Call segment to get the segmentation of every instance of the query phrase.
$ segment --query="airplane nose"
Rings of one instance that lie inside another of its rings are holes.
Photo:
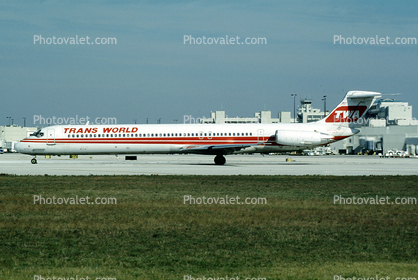
[[[18,143],[15,143],[14,148],[15,151],[19,153],[20,153],[20,152],[22,145],[20,142],[16,142]]]

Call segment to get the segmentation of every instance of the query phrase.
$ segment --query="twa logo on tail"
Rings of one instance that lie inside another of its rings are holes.
[[[366,111],[369,108],[366,106],[341,106],[337,108],[324,120],[328,123],[339,122],[354,122],[358,120]]]

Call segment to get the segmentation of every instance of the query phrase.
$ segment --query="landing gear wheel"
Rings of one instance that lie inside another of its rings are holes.
[[[226,160],[224,156],[222,155],[217,155],[214,159],[215,164],[218,165],[224,165],[226,162]]]
[[[37,159],[36,158],[32,158],[31,161],[32,164],[37,164]]]

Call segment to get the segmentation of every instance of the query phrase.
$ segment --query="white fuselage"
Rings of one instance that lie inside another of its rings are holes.
[[[249,145],[233,153],[266,153],[309,149],[348,137],[356,133],[350,128],[336,124],[310,123],[305,124],[292,123],[288,124],[191,124],[125,125],[66,125],[45,127],[35,136],[30,136],[20,141],[15,147],[19,153],[35,155],[108,154],[186,153],[217,154],[218,152],[207,149],[208,146],[225,145]],[[189,147],[197,147],[197,149],[188,150]]]

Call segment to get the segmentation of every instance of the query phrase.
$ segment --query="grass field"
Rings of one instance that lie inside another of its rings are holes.
[[[345,197],[389,197],[393,203],[396,197],[418,197],[417,176],[336,177],[322,176],[65,176],[6,176],[0,176],[0,279],[36,279],[40,274],[44,279],[55,277],[95,279],[185,279],[195,278],[256,279],[336,279],[335,274],[344,278],[374,277],[413,277],[418,278],[418,205],[376,204],[334,204],[334,195]],[[184,195],[199,197],[232,197],[267,198],[267,204],[250,205],[242,204],[184,204]],[[65,198],[85,197],[96,198],[117,198],[117,204],[34,204],[34,196]]]

